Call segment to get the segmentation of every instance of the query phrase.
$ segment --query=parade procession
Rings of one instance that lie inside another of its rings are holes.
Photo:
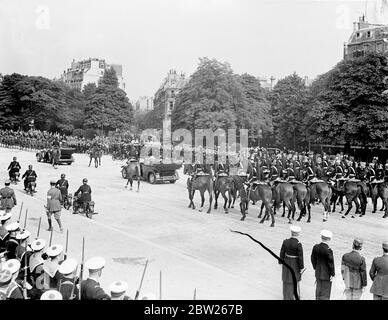
[[[172,0],[170,5],[155,2],[152,7],[118,1],[113,7],[102,0],[86,15],[87,5],[54,3],[39,6],[31,12],[39,17],[28,30],[29,9],[20,13],[14,3],[4,5],[7,18],[18,17],[10,34],[0,33],[0,37],[9,47],[0,56],[0,300],[226,300],[233,301],[244,300],[388,300],[388,39],[388,3],[376,1],[366,6],[356,1],[338,9],[336,2],[303,4],[314,12],[311,17],[293,18],[301,14],[298,5],[283,4],[277,9],[265,1],[197,2]],[[297,20],[315,36],[295,36],[288,24]],[[323,23],[332,37],[322,40],[326,33],[313,25]],[[262,26],[272,24],[275,16],[284,22],[263,31]],[[129,31],[144,26],[144,39]],[[187,75],[172,69],[175,65],[192,73]],[[137,20],[151,12],[154,20]],[[207,38],[207,28],[214,28],[215,36]],[[284,44],[273,44],[275,38],[284,38]],[[81,16],[73,15],[73,7],[80,8]],[[25,45],[30,55],[18,53]],[[343,8],[346,16],[334,19]],[[192,25],[199,18],[206,26]],[[88,15],[93,18],[85,22],[79,18]],[[105,54],[107,59],[88,57]],[[310,51],[300,47],[304,40]],[[236,18],[236,26],[229,25]]]

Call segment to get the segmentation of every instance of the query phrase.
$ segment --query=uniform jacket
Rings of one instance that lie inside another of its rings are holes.
[[[345,284],[345,286],[348,290],[349,288],[356,289],[361,289],[367,285],[367,276],[365,259],[358,251],[354,250],[350,252],[343,255],[341,265],[341,271]]]
[[[82,280],[81,289],[81,300],[110,300],[110,296],[106,294],[102,288],[100,286],[98,282],[93,279],[89,278],[83,281]]]
[[[70,300],[72,291],[73,291],[73,296],[75,296],[74,300],[80,299],[79,298],[79,290],[76,284],[74,286],[74,290],[73,288],[73,284],[74,278],[65,277],[63,276],[58,285],[58,291],[62,294],[63,300]]]
[[[14,190],[7,186],[1,189],[0,190],[0,196],[1,200],[0,204],[0,208],[7,209],[11,209],[17,204],[16,197],[14,191]]]
[[[304,267],[303,250],[302,244],[295,238],[290,238],[285,240],[284,239],[281,249],[280,254],[280,258],[284,260],[294,271],[296,276],[297,281],[301,281],[301,271]],[[288,283],[293,283],[292,275],[289,269],[283,265],[282,268],[282,281]]]
[[[20,164],[18,164],[20,163],[16,161],[12,161],[9,166],[7,170],[12,170],[10,171],[16,172],[20,170],[21,168]]]
[[[64,179],[61,179],[57,181],[56,185],[60,191],[61,191],[62,195],[66,195],[68,194],[68,190],[69,186],[68,180]]]
[[[330,276],[335,276],[334,259],[332,251],[327,244],[322,242],[321,244],[316,244],[313,248],[311,256],[311,260],[313,267],[315,271],[315,275],[316,279],[323,280],[330,280]]]
[[[376,295],[382,296],[388,299],[388,255],[386,254],[380,257],[376,257],[373,261],[369,274],[373,282],[370,292]]]
[[[75,194],[77,196],[80,192],[81,194],[81,199],[79,199],[83,202],[87,202],[91,201],[91,191],[92,193],[90,186],[86,184],[87,185],[81,185],[78,190],[77,190]]]
[[[61,191],[54,187],[52,187],[48,190],[47,195],[47,210],[50,212],[56,212],[61,210],[61,206],[62,196]]]
[[[1,225],[0,228],[0,253],[5,250],[7,241],[8,241],[9,237],[9,233],[4,226]]]
[[[16,248],[18,247],[19,243],[16,239],[12,237],[11,239],[10,237],[6,244],[6,249],[7,253],[5,255],[7,260],[11,259],[15,259],[17,258],[16,253]]]
[[[60,264],[55,261],[47,260],[43,262],[43,264],[45,289],[56,289],[62,276],[58,269],[60,265]]]
[[[23,174],[22,178],[22,180],[25,176],[27,180],[29,178],[35,178],[36,180],[37,176],[37,175],[35,171],[33,170],[28,170]]]

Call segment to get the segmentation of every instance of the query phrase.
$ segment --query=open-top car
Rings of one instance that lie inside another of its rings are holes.
[[[60,155],[58,161],[59,164],[67,164],[71,165],[72,162],[74,162],[73,154],[76,150],[73,148],[62,147],[61,149],[60,147]],[[36,153],[36,157],[38,162],[42,162],[51,163],[53,162],[53,150],[51,149],[44,149]]]
[[[179,178],[177,170],[183,165],[179,164],[173,164],[175,163],[170,164],[156,163],[151,164],[151,163],[146,164],[144,163],[140,163],[140,167],[141,175],[142,180],[148,181],[149,183],[154,184],[158,182],[166,182],[175,183]],[[127,171],[125,167],[126,166],[122,166],[122,171],[121,171],[123,179],[127,179]]]

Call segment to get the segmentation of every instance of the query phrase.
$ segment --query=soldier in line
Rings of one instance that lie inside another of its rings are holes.
[[[44,288],[44,273],[43,266],[44,260],[42,257],[42,252],[46,245],[45,239],[35,239],[31,244],[31,248],[33,252],[30,258],[29,262],[29,266],[30,280],[33,285],[33,289],[29,293],[31,299],[39,299],[43,292]]]
[[[118,281],[111,284],[109,288],[110,288],[111,300],[134,300],[129,297],[130,296],[125,295],[126,292],[128,288],[128,284],[126,282],[122,281]]]
[[[300,294],[300,288],[299,283],[301,279],[301,272],[304,268],[303,249],[302,245],[299,241],[298,238],[301,231],[301,228],[297,226],[290,226],[291,238],[284,240],[281,249],[280,254],[280,258],[282,259],[294,270],[297,282],[298,290],[298,294]],[[282,264],[283,297],[283,300],[294,300],[294,288],[292,275],[290,270]]]
[[[383,254],[382,256],[374,258],[369,274],[373,282],[370,292],[373,293],[373,300],[388,300],[388,241],[384,241],[382,244]]]
[[[6,226],[6,228],[9,233],[9,238],[6,244],[6,251],[5,256],[7,260],[12,259],[16,259],[16,248],[18,247],[19,243],[17,239],[16,240],[16,235],[19,230],[19,223],[17,222],[12,222]]]
[[[316,283],[316,300],[330,300],[330,296],[331,292],[332,282],[331,282],[335,275],[334,263],[333,250],[329,247],[329,243],[332,237],[332,232],[328,230],[321,230],[321,237],[322,241],[320,244],[316,244],[313,248],[311,256],[311,260],[313,267],[315,271]]]
[[[9,233],[6,227],[9,223],[10,218],[11,220],[12,215],[10,212],[6,212],[2,210],[0,212],[0,223],[1,221],[0,230],[0,254],[4,252],[6,248],[6,244],[9,238]]]
[[[0,204],[0,208],[6,211],[7,212],[11,212],[13,208],[13,207],[17,205],[17,202],[14,190],[10,187],[10,180],[6,180],[5,183],[5,187],[1,189],[0,190],[0,200],[1,198]]]
[[[78,265],[76,260],[72,258],[67,258],[59,267],[58,271],[61,273],[62,277],[60,281],[58,286],[58,290],[61,294],[63,300],[75,300],[79,299],[79,291],[77,285],[79,280],[76,276],[77,266]]]
[[[7,298],[10,299],[24,299],[22,286],[20,286],[16,280],[18,276],[20,268],[20,263],[18,260],[14,259],[9,259],[2,267],[2,269],[10,272],[11,276],[11,280],[8,280],[8,275],[7,278],[8,282],[7,293]]]
[[[61,217],[61,208],[62,196],[61,191],[55,187],[56,185],[56,181],[52,180],[50,183],[50,188],[47,193],[47,208],[46,206],[49,227],[47,231],[51,231],[52,229],[52,221],[51,216],[54,215],[54,217],[58,224],[60,229],[60,232],[63,232],[63,230],[60,217]]]
[[[110,300],[110,296],[104,292],[104,290],[100,287],[99,280],[101,276],[102,272],[105,265],[105,260],[101,257],[94,257],[86,261],[85,266],[89,272],[89,277],[85,280],[82,281],[81,286],[81,300]]]
[[[359,238],[355,238],[353,242],[353,250],[350,252],[343,255],[341,265],[341,269],[342,277],[345,283],[345,294],[347,300],[360,300],[362,295],[363,291],[367,284],[367,280],[366,265],[365,259],[360,253],[361,249],[362,251],[363,240]]]
[[[58,285],[62,275],[58,271],[61,262],[62,262],[61,258],[61,254],[63,251],[63,247],[59,243],[48,248],[46,252],[49,258],[43,263],[44,277],[44,287],[47,291],[47,289],[57,289]]]

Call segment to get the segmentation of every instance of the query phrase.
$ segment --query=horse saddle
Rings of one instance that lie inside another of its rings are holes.
[[[293,180],[288,181],[289,183],[294,184],[305,184],[303,182],[295,179],[291,179]]]
[[[318,179],[315,177],[312,179],[308,181],[311,183],[325,182],[323,181],[325,180]]]
[[[384,182],[384,180],[378,180],[374,179],[376,180],[371,181],[371,184],[380,184]]]
[[[251,184],[256,185],[267,185],[267,182],[256,180],[251,182],[253,183]]]
[[[287,181],[282,179],[278,177],[278,178],[275,179],[274,182],[283,183],[287,183]]]
[[[196,172],[196,176],[209,176],[209,174],[202,171],[201,171],[197,173]]]
[[[352,182],[361,182],[361,180],[355,178],[351,178],[347,181]]]
[[[228,174],[224,172],[219,172],[217,175],[220,177],[224,176],[228,176]]]

